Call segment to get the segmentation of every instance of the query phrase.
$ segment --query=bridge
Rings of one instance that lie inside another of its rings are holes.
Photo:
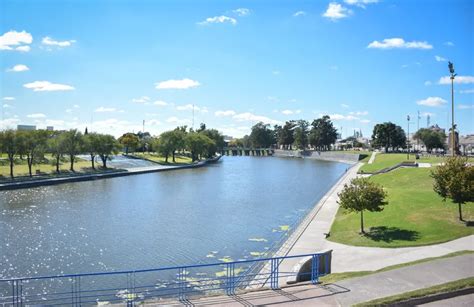
[[[272,156],[274,153],[274,149],[270,148],[263,148],[241,147],[224,147],[221,152],[222,155],[233,156]]]

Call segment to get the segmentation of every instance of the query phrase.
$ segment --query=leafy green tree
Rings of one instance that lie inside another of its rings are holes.
[[[76,156],[81,152],[83,144],[82,133],[76,129],[72,129],[61,134],[61,141],[65,152],[68,156],[70,161],[70,170],[74,172],[74,165]]]
[[[15,156],[18,152],[18,148],[16,136],[16,132],[12,130],[8,130],[0,132],[0,145],[2,149],[2,151],[6,153],[9,161],[10,169],[10,176],[13,180],[14,176],[14,162]]]
[[[118,140],[120,144],[122,144],[125,148],[125,153],[127,156],[130,150],[134,151],[139,145],[140,143],[138,136],[132,133],[125,133],[125,134],[121,136]]]
[[[278,141],[285,149],[291,149],[291,145],[295,142],[294,129],[295,131],[296,124],[294,120],[289,120],[291,121],[286,121],[284,125],[281,130],[281,132],[279,136]]]
[[[210,158],[215,155],[216,152],[220,151],[224,148],[225,144],[223,135],[217,130],[215,129],[205,129],[200,132],[210,138],[214,143],[213,145],[208,148],[208,158]]]
[[[463,222],[462,209],[462,205],[466,203],[474,201],[474,167],[468,164],[468,159],[464,157],[451,157],[446,160],[444,164],[437,167],[431,174],[431,176],[434,180],[433,190],[445,200],[448,198],[458,205],[459,220]]]
[[[63,139],[62,133],[60,134],[55,134],[50,137],[47,142],[47,149],[52,155],[55,159],[56,173],[60,173],[60,162],[62,158],[65,153],[64,143],[62,139]]]
[[[120,146],[120,145],[116,139],[111,135],[103,134],[99,134],[97,135],[98,143],[96,149],[96,151],[100,158],[102,162],[104,170],[106,167],[107,169],[107,162],[110,158],[110,155],[117,154],[118,154]]]
[[[296,127],[294,130],[294,145],[298,148],[303,150],[307,147],[308,143],[309,127],[309,123],[305,120],[298,120],[297,123]]]
[[[434,149],[444,149],[445,147],[446,134],[442,131],[437,131],[425,128],[421,128],[415,133],[414,138],[422,141],[426,148],[428,152],[430,152]]]
[[[253,147],[268,148],[272,146],[275,142],[273,131],[270,129],[270,125],[259,122],[252,127],[250,137],[250,141]]]
[[[168,163],[168,157],[173,154],[173,162],[175,162],[174,157],[174,153],[178,146],[175,139],[176,135],[175,131],[166,131],[161,134],[159,138],[159,141],[157,149],[159,153],[160,154],[165,157],[165,163]]]
[[[185,140],[186,145],[187,149],[191,152],[191,157],[193,162],[198,160],[201,155],[205,154],[209,154],[209,148],[215,145],[214,141],[205,135],[201,133],[191,132],[186,135]]]
[[[365,234],[364,225],[363,212],[366,210],[372,212],[379,212],[383,210],[383,206],[388,204],[385,200],[387,194],[381,186],[371,181],[367,178],[356,178],[351,181],[349,185],[345,184],[343,190],[338,194],[339,198],[338,202],[341,207],[349,211],[360,212],[360,233]]]
[[[97,151],[101,141],[98,134],[96,133],[88,133],[83,136],[83,150],[88,153],[91,159],[91,163],[92,169],[96,170],[95,169],[95,159],[98,153]]]
[[[47,142],[49,134],[46,130],[36,130],[34,131],[25,131],[23,143],[25,148],[25,154],[27,158],[27,162],[29,171],[29,176],[32,177],[32,167],[33,163],[39,162],[39,159],[44,157],[44,153],[47,147]]]
[[[312,123],[312,127],[309,133],[309,143],[317,149],[320,150],[330,150],[330,146],[336,142],[337,138],[337,130],[334,126],[329,116],[326,115],[321,118],[315,119]]]
[[[391,147],[393,151],[394,150],[406,146],[406,138],[404,130],[401,127],[390,122],[386,122],[381,124],[376,124],[373,129],[372,140],[372,144],[375,148],[379,148],[384,147],[386,154]]]

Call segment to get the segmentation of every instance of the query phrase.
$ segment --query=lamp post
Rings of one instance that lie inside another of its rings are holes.
[[[409,140],[410,136],[409,131],[410,120],[410,116],[408,114],[407,117],[407,160],[409,160],[409,155],[410,151]]]
[[[451,86],[451,94],[452,106],[451,104],[452,118],[451,137],[451,144],[452,156],[455,156],[455,137],[454,118],[454,81],[456,74],[455,72],[453,63],[449,61],[448,63],[448,67],[450,72]]]

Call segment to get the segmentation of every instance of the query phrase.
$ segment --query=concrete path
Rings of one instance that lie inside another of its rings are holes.
[[[184,303],[189,305],[250,306],[265,305],[294,306],[347,306],[375,299],[394,295],[474,276],[474,255],[463,255],[456,257],[441,259],[362,277],[345,280],[324,286],[307,284],[285,287],[280,290],[271,290],[257,291],[231,296],[208,297],[190,300]],[[472,307],[472,297],[462,297],[462,302],[470,301]],[[167,305],[179,305],[183,304],[178,302],[167,302]]]
[[[441,300],[420,305],[418,306],[431,307],[469,307],[474,305],[474,294],[466,294],[468,295],[464,295],[447,299]]]
[[[377,152],[373,151],[375,152],[372,152],[372,154],[368,162],[368,164],[372,164],[374,162]]]
[[[428,246],[401,248],[388,248],[362,247],[352,246],[336,243],[326,240],[326,235],[329,231],[337,212],[339,206],[337,202],[338,198],[337,194],[343,189],[344,184],[349,182],[353,178],[358,177],[357,172],[361,164],[359,163],[348,170],[346,174],[340,180],[321,200],[315,207],[315,212],[308,223],[303,222],[295,233],[297,235],[296,239],[292,234],[289,239],[276,254],[278,256],[307,254],[314,253],[330,249],[333,249],[332,268],[332,273],[340,272],[374,270],[393,265],[431,257],[435,257],[462,250],[474,250],[474,235],[469,236],[452,241],[440,244]],[[280,269],[287,272],[292,271],[294,266],[298,263],[299,259],[290,259],[282,262]]]

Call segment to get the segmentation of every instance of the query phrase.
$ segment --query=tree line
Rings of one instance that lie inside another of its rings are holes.
[[[85,154],[90,156],[92,170],[96,170],[95,159],[100,158],[103,168],[107,168],[107,161],[111,159],[111,155],[117,154],[124,149],[125,154],[139,150],[148,152],[153,151],[164,156],[167,163],[169,156],[175,163],[175,156],[178,151],[189,153],[193,162],[205,157],[209,158],[224,147],[224,138],[216,129],[207,129],[205,124],[201,124],[200,128],[195,131],[184,126],[163,133],[159,136],[153,138],[148,132],[126,133],[117,139],[111,135],[85,131],[83,134],[75,128],[68,131],[58,131],[36,130],[29,131],[7,130],[0,132],[0,153],[6,154],[10,170],[10,177],[14,179],[14,165],[26,162],[28,166],[29,176],[33,176],[32,165],[49,162],[45,155],[50,153],[57,172],[60,173],[60,166],[62,162],[68,161],[70,171],[74,171],[74,166],[78,155]]]

